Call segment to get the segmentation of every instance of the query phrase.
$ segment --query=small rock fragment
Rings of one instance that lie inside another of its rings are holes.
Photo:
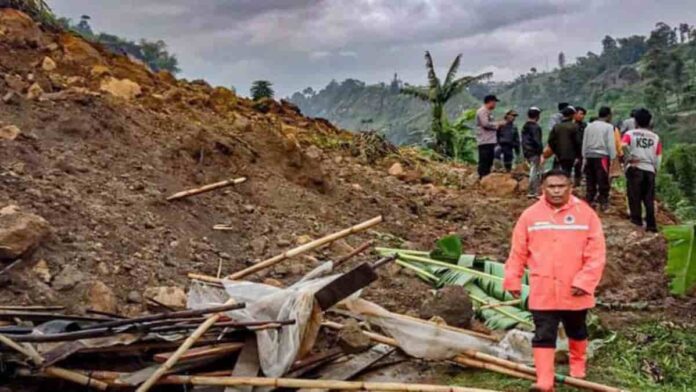
[[[29,88],[27,94],[27,99],[32,100],[36,100],[40,98],[44,93],[44,91],[42,87],[37,83],[33,83]]]
[[[54,71],[57,67],[57,65],[53,59],[47,56],[43,58],[42,65],[41,65],[43,70],[47,72]]]
[[[19,95],[13,91],[8,91],[2,98],[3,103],[7,104],[8,105],[15,105],[19,104]]]
[[[97,280],[90,283],[85,292],[90,309],[103,312],[115,313],[117,309],[117,299],[112,290],[104,283],[98,280]]]
[[[359,353],[368,349],[371,347],[371,341],[369,337],[364,334],[357,321],[353,319],[350,319],[344,323],[344,327],[340,331],[338,335],[338,344],[345,353],[350,354],[354,354]]]
[[[49,230],[49,225],[47,221],[41,217],[34,214],[21,212],[18,207],[14,205],[10,205],[0,210],[0,259],[15,259],[37,246]]]
[[[137,291],[134,290],[129,292],[127,297],[127,301],[131,303],[140,303],[142,302],[142,298],[141,294]]]
[[[39,279],[45,283],[49,283],[52,278],[48,264],[44,259],[41,259],[32,269]]]
[[[403,175],[405,172],[403,167],[400,162],[396,162],[389,168],[388,173],[389,175],[397,177]]]
[[[53,288],[60,291],[72,289],[74,287],[84,279],[84,276],[81,271],[74,267],[75,266],[67,265],[54,279],[52,285]]]
[[[0,140],[14,140],[21,134],[21,130],[16,126],[12,125],[6,125],[8,126],[0,127]]]
[[[159,287],[153,287],[146,289],[144,296],[147,298],[151,298],[166,306],[176,309],[186,309],[187,298],[183,289],[173,286],[161,286]]]

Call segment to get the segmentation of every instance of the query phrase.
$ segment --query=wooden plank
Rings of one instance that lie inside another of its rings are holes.
[[[369,263],[363,263],[350,271],[340,276],[314,294],[322,311],[327,309],[378,279],[378,275],[374,271]]]
[[[260,366],[257,342],[255,334],[251,334],[245,341],[244,346],[238,358],[231,375],[234,377],[258,377],[260,370]],[[253,390],[253,386],[240,386],[232,387],[230,386],[225,388],[224,392],[250,392]]]

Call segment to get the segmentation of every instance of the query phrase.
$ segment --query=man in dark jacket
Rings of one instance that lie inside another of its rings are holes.
[[[520,156],[520,141],[518,129],[513,123],[518,115],[514,110],[509,110],[505,116],[505,124],[500,127],[497,132],[497,143],[499,147],[499,151],[495,157],[502,160],[506,171],[511,172],[514,158],[513,151],[515,156]]]
[[[570,175],[571,174],[576,161],[581,153],[582,143],[578,137],[578,126],[573,120],[576,111],[572,106],[568,106],[562,112],[563,118],[562,122],[554,126],[550,133],[548,143],[551,154],[555,156],[554,166],[559,167]]]
[[[541,159],[544,147],[542,127],[538,124],[541,112],[538,107],[530,107],[527,113],[528,118],[522,129],[522,148],[523,154],[530,167],[529,182],[528,197],[535,198],[539,196],[539,190],[542,172]]]
[[[574,116],[574,120],[578,127],[578,140],[583,140],[584,131],[587,126],[587,122],[583,121],[586,115],[586,109],[582,107],[576,106],[576,112]],[[577,188],[581,186],[583,174],[583,159],[582,155],[579,155],[574,168],[574,186]]]

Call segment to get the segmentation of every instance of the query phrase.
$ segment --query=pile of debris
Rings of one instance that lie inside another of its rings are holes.
[[[188,310],[159,313],[133,318],[95,311],[96,316],[76,316],[59,313],[57,307],[3,307],[0,316],[4,321],[0,329],[4,377],[16,378],[56,379],[98,389],[129,388],[144,392],[156,385],[201,385],[223,387],[253,387],[364,390],[471,391],[480,389],[432,385],[347,381],[382,361],[398,349],[413,357],[451,362],[464,366],[485,369],[525,379],[534,379],[534,369],[521,363],[529,361],[528,355],[514,345],[514,330],[504,338],[393,313],[359,298],[359,291],[378,279],[377,269],[395,260],[397,255],[385,256],[374,262],[363,262],[343,273],[338,272],[340,266],[373,245],[369,241],[338,260],[323,263],[287,288],[243,280],[253,274],[289,259],[373,227],[383,221],[379,216],[354,226],[306,243],[223,278],[190,273],[192,281],[188,295]],[[559,382],[599,392],[619,390],[583,380],[559,376]],[[231,181],[172,195],[170,201],[236,183]],[[328,342],[320,332],[322,327],[338,331],[338,344]],[[133,370],[133,357],[147,360],[146,366]],[[348,320],[344,324],[324,318],[337,313]],[[379,328],[384,334],[375,333],[370,328]]]

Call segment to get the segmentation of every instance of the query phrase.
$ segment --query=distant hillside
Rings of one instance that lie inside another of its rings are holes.
[[[349,78],[340,83],[333,81],[318,92],[310,88],[292,95],[289,100],[298,105],[304,114],[313,117],[323,117],[343,128],[355,131],[376,130],[386,135],[389,140],[398,145],[422,143],[429,135],[430,113],[428,104],[414,98],[399,94],[402,83],[396,76],[390,84],[367,85],[361,81]],[[479,101],[464,91],[450,101],[446,107],[449,118],[453,119],[465,109],[477,106]]]
[[[664,134],[668,145],[679,142],[696,143],[696,134],[693,130],[696,119],[696,30],[686,23],[674,28],[659,22],[649,36],[632,36],[624,38],[605,37],[602,41],[602,52],[598,54],[589,52],[571,64],[565,64],[564,55],[559,54],[559,67],[549,72],[539,72],[534,68],[510,83],[491,83],[474,85],[446,106],[450,119],[454,118],[464,109],[478,106],[481,98],[487,93],[496,93],[501,99],[499,113],[511,107],[523,113],[529,106],[538,106],[544,109],[543,124],[548,116],[553,113],[558,102],[565,101],[588,108],[592,117],[600,105],[607,105],[613,107],[616,121],[626,118],[634,107],[646,107],[655,113],[659,131]],[[344,128],[357,131],[371,129],[383,132],[392,141],[399,144],[421,143],[429,134],[429,106],[423,102],[397,94],[402,83],[396,78],[389,84],[367,85],[355,79],[348,79],[340,83],[333,81],[318,93],[309,88],[290,97],[308,116],[323,117]]]

